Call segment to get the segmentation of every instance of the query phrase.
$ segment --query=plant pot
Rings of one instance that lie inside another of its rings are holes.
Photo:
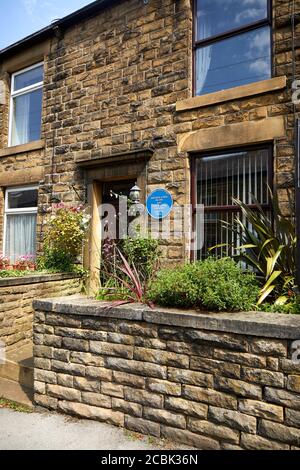
[[[27,270],[27,266],[13,265],[13,269],[19,271],[25,271]]]

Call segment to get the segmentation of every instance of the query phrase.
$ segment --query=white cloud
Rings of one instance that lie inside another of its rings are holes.
[[[32,16],[33,18],[34,14],[37,4],[37,0],[22,0],[23,5],[27,13],[31,18]]]
[[[270,42],[270,32],[268,29],[264,29],[255,35],[253,41],[251,45],[251,47],[260,53],[265,53],[263,52],[268,51]]]
[[[235,23],[241,24],[240,23],[241,21],[246,20],[250,20],[262,18],[264,15],[264,9],[250,8],[238,13],[235,17]]]
[[[21,1],[29,19],[35,24],[39,26],[45,26],[55,19],[65,16],[70,13],[70,8],[66,8],[65,5],[61,5],[62,2],[57,1],[53,0],[21,0]]]
[[[258,59],[249,65],[249,69],[253,72],[258,75],[268,75],[270,72],[270,65],[268,60],[266,59],[260,59],[262,58]]]
[[[266,6],[266,0],[243,0],[243,5],[254,5],[258,8],[265,8]]]

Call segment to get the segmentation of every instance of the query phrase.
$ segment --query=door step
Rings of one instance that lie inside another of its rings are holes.
[[[33,361],[32,344],[29,344],[16,350],[8,352],[4,363],[0,365],[0,378],[8,379],[9,380],[14,381],[29,388],[33,388]]]
[[[18,403],[24,405],[33,409],[34,405],[33,404],[33,389],[29,388],[14,381],[3,378],[0,377],[0,398],[4,398]]]

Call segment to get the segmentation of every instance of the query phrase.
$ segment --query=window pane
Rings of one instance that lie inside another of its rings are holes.
[[[267,0],[198,0],[197,5],[197,40],[201,40],[250,24],[267,17]]]
[[[7,196],[8,200],[8,204],[7,205],[8,209],[32,208],[37,207],[38,194],[38,190],[36,189],[31,189],[29,190],[24,190],[8,192]]]
[[[19,74],[14,77],[14,90],[12,91],[17,91],[26,87],[39,83],[43,81],[43,65],[40,66]]]
[[[197,161],[197,202],[206,206],[226,206],[233,205],[232,197],[237,198],[248,204],[253,203],[251,193],[255,196],[261,204],[267,204],[269,200],[267,188],[268,180],[268,157],[269,153],[267,149],[248,151],[227,153],[200,158]]]
[[[12,137],[11,145],[18,145],[41,139],[40,138],[42,110],[42,89],[39,89],[14,98],[13,99],[13,114]]]
[[[18,214],[14,215],[6,215],[6,230],[5,253],[9,258],[12,264],[18,257],[24,255],[35,255],[36,235],[36,214]]]
[[[252,194],[262,204],[269,204],[269,196],[267,187],[269,179],[269,151],[266,149],[252,151],[225,153],[221,155],[213,155],[197,159],[197,204],[203,204],[206,208],[204,222],[204,248],[197,254],[202,257],[207,256],[209,248],[219,244],[227,243],[233,243],[236,247],[239,241],[234,238],[232,234],[223,227],[223,221],[229,222],[231,225],[235,217],[243,217],[238,212],[226,208],[233,205],[232,197],[238,198],[247,204],[253,204]],[[214,251],[214,255],[230,254],[227,249],[223,247]],[[246,219],[242,221],[246,224]]]
[[[196,52],[196,94],[200,95],[217,91],[266,79],[271,78],[271,62],[270,27],[264,27],[240,35],[217,42],[205,47],[198,48]]]

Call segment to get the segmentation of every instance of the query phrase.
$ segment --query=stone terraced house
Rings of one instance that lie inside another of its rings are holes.
[[[141,202],[155,188],[165,188],[171,193],[175,207],[191,204],[194,209],[191,226],[197,231],[196,204],[205,205],[204,250],[229,238],[221,227],[221,219],[231,221],[238,211],[232,202],[232,196],[238,197],[248,204],[252,203],[250,193],[254,194],[266,210],[269,205],[267,185],[276,186],[283,211],[290,215],[288,191],[294,192],[295,184],[295,120],[300,111],[299,103],[292,101],[292,85],[300,76],[300,0],[151,0],[99,0],[0,51],[0,240],[4,253],[11,257],[38,251],[42,243],[43,223],[48,207],[54,202],[76,203],[84,201],[91,206],[93,216],[92,231],[86,251],[86,265],[91,268],[91,287],[99,260],[99,217],[97,204],[109,201],[110,190],[128,192],[136,181],[141,190]],[[190,234],[185,233],[180,237],[171,236],[161,242],[165,260],[175,263],[190,257]],[[200,251],[194,250],[192,256],[201,256]]]

